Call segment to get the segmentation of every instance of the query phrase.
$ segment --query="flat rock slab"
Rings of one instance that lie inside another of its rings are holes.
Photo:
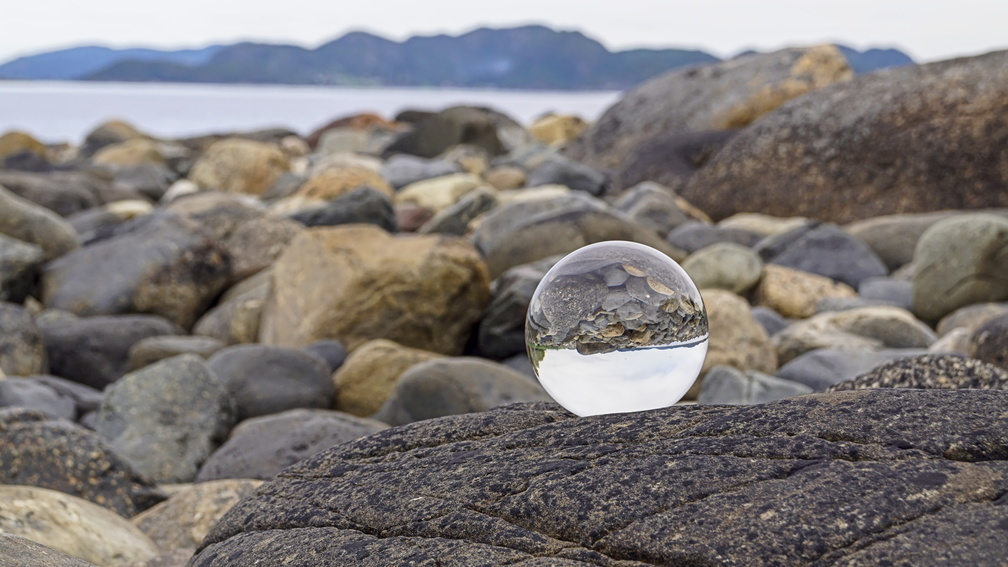
[[[920,564],[997,565],[1008,553],[1008,392],[971,390],[863,390],[803,396],[756,406],[679,406],[648,412],[577,418],[550,403],[518,404],[482,413],[431,420],[395,428],[333,448],[290,468],[226,514],[209,535],[190,566],[246,565],[256,560],[275,565],[621,565],[697,565]]]

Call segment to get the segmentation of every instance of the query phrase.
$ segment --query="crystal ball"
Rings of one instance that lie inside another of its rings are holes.
[[[688,391],[701,370],[708,348],[708,320],[700,292],[687,274],[675,261],[656,249],[634,242],[608,241],[585,246],[564,257],[548,271],[533,294],[526,320],[526,346],[537,378],[546,391],[561,405],[579,416],[639,411],[667,407],[679,401]]]

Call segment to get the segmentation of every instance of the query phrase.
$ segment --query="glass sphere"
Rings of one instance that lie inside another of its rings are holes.
[[[633,242],[609,241],[585,246],[562,258],[542,279],[532,297],[526,321],[526,345],[537,378],[548,393],[561,405],[579,416],[647,410],[670,406],[682,399],[696,379],[706,356],[708,341],[708,320],[700,293],[686,272],[674,261],[654,248]]]

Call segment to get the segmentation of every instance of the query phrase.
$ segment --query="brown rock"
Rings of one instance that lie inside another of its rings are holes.
[[[348,166],[346,167],[336,167],[325,169],[307,180],[293,196],[326,201],[330,201],[360,187],[368,187],[379,191],[391,197],[394,193],[387,181],[377,172],[369,168]]]
[[[126,141],[104,147],[93,156],[92,162],[99,165],[120,166],[159,165],[163,166],[167,165],[165,156],[157,142],[144,138],[134,138]]]
[[[310,229],[294,240],[273,266],[273,291],[264,309],[260,332],[262,343],[290,346],[303,346],[322,339],[338,339],[352,350],[369,339],[386,338],[408,346],[449,354],[459,353],[489,299],[489,280],[486,266],[476,250],[462,238],[442,236],[411,236],[395,237],[372,225],[346,225],[341,227]]]
[[[377,339],[361,344],[332,376],[336,389],[336,398],[335,409],[363,417],[369,416],[377,412],[393,390],[398,379],[406,370],[416,364],[443,356],[426,350],[405,347],[389,340]]]
[[[505,165],[492,167],[483,174],[483,178],[487,183],[500,190],[516,189],[524,186],[526,181],[527,174],[525,170],[517,166]]]
[[[826,298],[854,298],[858,295],[850,286],[819,275],[767,263],[763,268],[763,272],[760,282],[753,291],[753,304],[768,307],[789,318],[805,318],[814,315],[819,301]]]
[[[582,135],[590,125],[580,117],[571,115],[560,115],[550,114],[535,121],[530,127],[530,131],[533,137],[542,142],[555,147],[561,147]]]
[[[289,170],[288,158],[280,149],[271,144],[238,138],[229,138],[213,143],[192,167],[188,177],[203,189],[214,189],[225,192],[258,195],[264,194],[284,172]]]
[[[29,152],[43,158],[48,157],[48,151],[44,144],[43,144],[29,134],[18,131],[10,131],[0,136],[0,163],[6,158],[24,152]]]

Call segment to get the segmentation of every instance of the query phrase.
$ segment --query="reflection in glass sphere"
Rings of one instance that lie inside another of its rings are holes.
[[[676,262],[651,247],[632,242],[610,241],[586,246],[564,257],[546,274],[533,294],[526,322],[526,344],[537,378],[549,394],[569,411],[582,416],[656,409],[674,404],[684,396],[700,372],[708,347],[708,320],[700,293],[688,275]]]

